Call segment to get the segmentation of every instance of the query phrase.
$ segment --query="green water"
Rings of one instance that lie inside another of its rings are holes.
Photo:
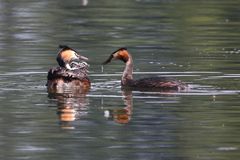
[[[239,122],[240,104],[239,100],[240,86],[239,62],[240,58],[240,2],[235,0],[190,1],[166,0],[124,0],[120,1],[104,0],[84,0],[60,1],[2,0],[0,4],[0,108],[0,159],[59,159],[94,159],[103,159],[116,160],[127,159],[136,160],[178,159],[223,160],[238,160],[240,156],[240,127]],[[92,86],[90,92],[77,98],[67,98],[62,96],[52,97],[48,94],[45,84],[48,68],[58,65],[55,59],[59,44],[66,44],[74,48],[90,59],[90,75]],[[116,61],[106,66],[102,69],[101,64],[110,54],[120,47],[127,47],[134,59],[134,78],[163,75],[176,78],[188,83],[191,88],[187,91],[176,93],[142,92],[138,91],[126,92],[121,90],[120,79],[124,64]]]

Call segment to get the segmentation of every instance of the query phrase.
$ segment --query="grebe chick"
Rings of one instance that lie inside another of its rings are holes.
[[[53,93],[63,93],[67,91],[68,92],[81,93],[85,93],[89,90],[91,85],[90,80],[88,76],[88,69],[89,65],[81,58],[81,59],[78,57],[84,57],[75,53],[77,52],[72,52],[70,52],[74,50],[68,48],[70,47],[64,46],[58,54],[57,60],[60,66],[51,68],[48,72],[47,80],[47,84],[46,85],[48,89],[48,92]],[[67,57],[71,57],[73,53],[79,58],[78,59],[74,58],[65,58]],[[67,61],[63,62],[65,61],[60,61],[60,58],[67,60]],[[66,64],[65,62],[67,62],[67,64],[67,65],[63,65],[64,62]],[[88,59],[85,56],[84,59]]]
[[[71,63],[78,63],[83,61],[87,61],[89,59],[86,57],[82,56],[78,54],[78,52],[71,48],[65,45],[59,45],[60,50],[58,54],[56,59],[59,65],[59,66],[64,67],[69,70],[73,70],[77,68],[72,68]]]
[[[135,80],[133,78],[133,59],[131,55],[127,50],[126,48],[120,48],[111,54],[109,58],[102,64],[104,65],[110,63],[112,59],[116,60],[120,60],[124,62],[125,64],[125,68],[123,72],[121,80],[121,84],[123,88],[127,88],[144,90],[155,90],[170,91],[168,90],[178,91],[183,90],[187,88],[187,85],[177,80],[171,79],[164,77],[152,77]]]

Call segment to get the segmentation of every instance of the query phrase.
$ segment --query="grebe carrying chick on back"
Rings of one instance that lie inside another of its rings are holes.
[[[51,68],[48,72],[47,80],[47,84],[46,85],[48,89],[49,92],[54,93],[61,93],[65,91],[65,90],[72,91],[83,92],[87,92],[90,88],[91,85],[90,80],[88,77],[88,67],[89,65],[85,62],[89,59],[77,53],[78,52],[71,48],[65,45],[59,45],[60,51],[59,51],[56,59],[59,65],[58,67]]]
[[[135,80],[133,78],[133,59],[131,55],[127,50],[126,48],[120,48],[111,54],[109,58],[102,64],[104,65],[110,63],[112,59],[116,60],[120,60],[124,62],[125,64],[125,68],[123,72],[121,80],[121,84],[123,88],[127,88],[139,90],[150,90],[169,91],[178,91],[185,90],[187,87],[187,85],[182,82],[178,80],[171,79],[164,77],[152,77]]]

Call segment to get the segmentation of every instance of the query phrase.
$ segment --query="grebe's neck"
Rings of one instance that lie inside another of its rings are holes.
[[[133,72],[133,62],[132,57],[129,53],[129,57],[125,65],[125,68],[123,72],[122,79],[121,81],[122,85],[127,85],[127,83],[133,80],[133,74],[132,76]]]

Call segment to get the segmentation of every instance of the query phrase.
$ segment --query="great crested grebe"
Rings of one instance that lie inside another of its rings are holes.
[[[80,93],[85,93],[89,90],[91,85],[90,80],[88,77],[88,67],[89,65],[83,60],[88,60],[88,58],[82,56],[77,53],[76,51],[69,47],[64,45],[65,46],[61,45],[59,46],[60,50],[56,59],[59,65],[58,67],[51,68],[48,72],[47,81],[47,85],[46,83],[49,92],[54,93],[62,93],[66,91],[70,91],[77,94],[77,93],[82,92]]]
[[[182,82],[177,80],[171,79],[164,77],[152,77],[135,80],[133,78],[133,59],[131,55],[127,50],[126,48],[120,48],[111,54],[109,58],[102,64],[104,65],[110,63],[112,59],[119,60],[123,61],[125,64],[125,68],[121,79],[121,83],[122,87],[126,88],[137,89],[156,90],[162,90],[167,91],[171,90],[178,91],[183,90],[187,88],[187,85]]]

